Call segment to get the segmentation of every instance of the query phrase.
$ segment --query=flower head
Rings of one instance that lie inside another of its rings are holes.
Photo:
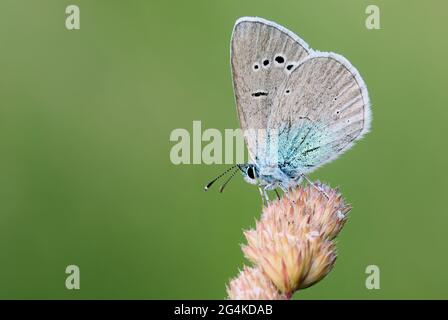
[[[294,203],[291,207],[293,212],[288,211],[289,215],[298,218],[302,221],[306,219],[311,228],[319,231],[322,236],[327,239],[332,240],[337,236],[343,227],[347,219],[347,213],[351,210],[351,206],[347,204],[338,190],[317,182],[314,186],[308,185],[305,187],[299,187],[289,192],[288,195],[283,197],[283,203],[274,202],[264,211],[266,212],[270,206],[273,210],[281,210],[281,206],[285,206],[284,201],[288,199]]]
[[[323,278],[332,268],[336,258],[335,247],[331,240],[335,238],[344,225],[350,206],[346,205],[339,192],[319,184],[317,188],[315,186],[299,187],[285,195],[279,200],[271,202],[264,210],[261,219],[256,224],[256,229],[244,232],[248,244],[241,247],[246,257],[264,272],[281,292],[289,296],[298,289],[309,287]]]
[[[227,288],[227,292],[229,299],[234,300],[283,300],[287,297],[279,292],[267,276],[258,268],[254,268],[245,266],[238,276],[232,280]]]

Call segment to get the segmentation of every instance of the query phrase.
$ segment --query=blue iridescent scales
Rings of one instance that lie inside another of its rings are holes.
[[[333,153],[331,138],[326,132],[324,128],[307,120],[305,120],[291,127],[285,125],[276,130],[271,130],[264,134],[259,134],[257,141],[261,146],[256,148],[255,160],[252,164],[259,181],[258,184],[264,187],[268,190],[279,187],[286,191],[290,187],[292,187],[300,182],[301,175],[308,172],[321,163]],[[242,174],[246,176],[244,170]]]

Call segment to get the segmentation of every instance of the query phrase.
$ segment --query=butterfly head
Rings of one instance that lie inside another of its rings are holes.
[[[243,164],[245,165],[240,165],[239,168],[241,170],[243,177],[245,181],[251,184],[258,184],[259,181],[258,180],[260,176],[259,173],[259,171],[256,165],[254,164]]]
[[[231,173],[227,180],[223,184],[220,189],[220,192],[223,192],[224,188],[228,184],[238,171],[241,171],[243,177],[248,183],[253,184],[258,184],[259,180],[259,170],[255,164],[238,164],[233,166],[225,171],[207,184],[204,189],[206,191],[218,180],[222,177],[231,172]]]

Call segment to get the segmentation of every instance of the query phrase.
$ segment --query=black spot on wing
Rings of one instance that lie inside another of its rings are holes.
[[[266,96],[269,94],[266,92],[262,91],[259,91],[252,93],[253,98],[254,97]]]
[[[303,156],[305,156],[309,153],[319,149],[321,147],[319,146],[317,147],[316,147],[306,150],[303,152],[302,153]]]

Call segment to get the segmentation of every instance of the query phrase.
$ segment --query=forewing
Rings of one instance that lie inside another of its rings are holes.
[[[260,140],[254,132],[259,129],[267,130],[268,118],[272,111],[278,104],[280,88],[288,77],[292,69],[298,65],[300,61],[307,57],[310,51],[307,44],[292,32],[272,22],[259,18],[246,18],[238,19],[235,25],[232,36],[231,45],[231,63],[235,96],[240,123],[245,135],[247,146],[252,159],[257,152],[257,140]],[[260,143],[266,143],[265,139],[261,139]]]
[[[280,157],[290,175],[310,172],[319,166],[332,160],[349,148],[368,131],[370,124],[370,106],[366,87],[357,70],[342,56],[332,53],[313,53],[293,70],[287,80],[279,90],[283,91],[277,108],[272,109],[268,124],[268,128],[279,128],[279,149]]]

